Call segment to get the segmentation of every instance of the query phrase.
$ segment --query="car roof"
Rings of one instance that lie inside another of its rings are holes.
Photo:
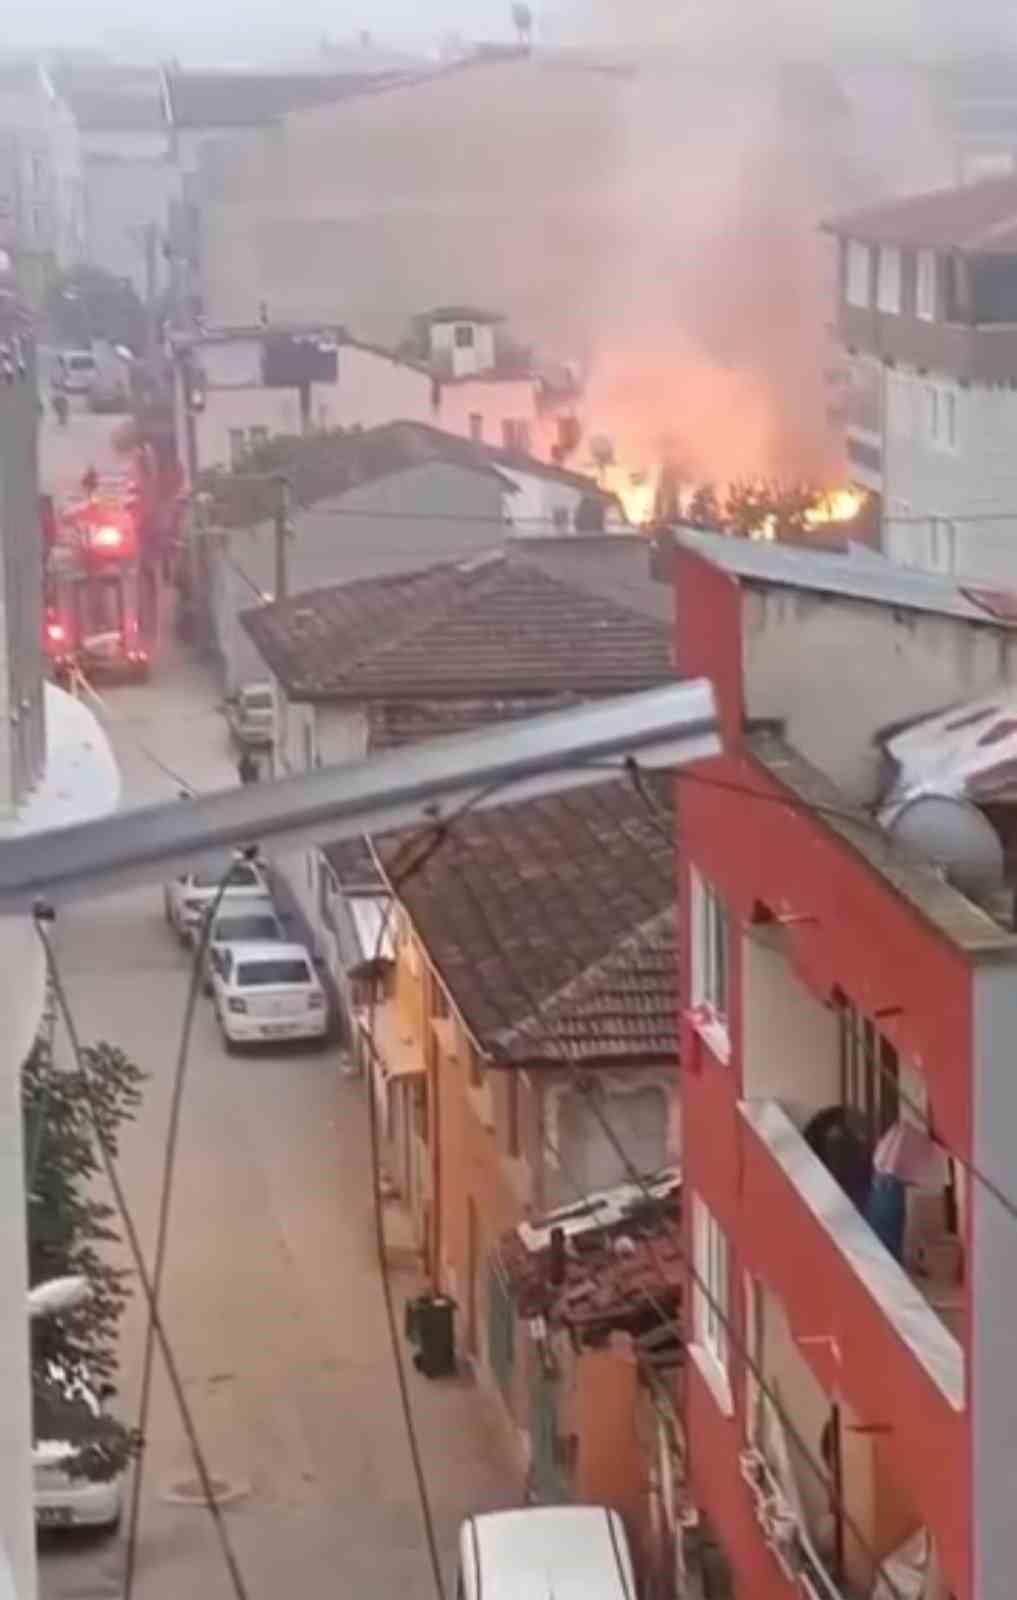
[[[273,942],[239,941],[234,944],[227,943],[227,950],[241,952],[245,961],[269,960],[273,961],[302,958],[311,966],[311,958],[307,948],[300,944],[277,941]]]
[[[511,1510],[470,1517],[463,1528],[463,1563],[473,1561],[477,1579],[476,1600],[517,1600],[522,1592],[531,1600],[634,1600],[633,1580],[624,1528],[617,1514],[602,1506],[555,1506]]]

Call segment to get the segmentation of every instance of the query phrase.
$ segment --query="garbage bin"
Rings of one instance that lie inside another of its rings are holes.
[[[454,1320],[455,1302],[447,1296],[425,1295],[414,1301],[413,1338],[418,1347],[414,1363],[420,1372],[431,1378],[453,1376],[456,1370],[454,1335]]]
[[[410,1343],[419,1345],[419,1308],[422,1300],[426,1300],[430,1297],[425,1295],[412,1298],[406,1302],[404,1310],[404,1328],[405,1336]]]

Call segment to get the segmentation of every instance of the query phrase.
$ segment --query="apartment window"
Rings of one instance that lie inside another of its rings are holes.
[[[945,519],[931,518],[929,525],[928,558],[926,565],[934,572],[949,573],[955,571],[955,531],[952,521]]]
[[[874,1024],[846,1001],[841,1008],[840,1050],[841,1104],[856,1114],[869,1144],[872,1148],[898,1118],[900,1103],[899,1091],[900,1063],[895,1047],[879,1033]]]
[[[729,928],[727,911],[713,887],[694,870],[691,874],[691,917],[693,1004],[708,1012],[710,1019],[724,1027],[728,1016],[729,965]]]
[[[695,1267],[693,1290],[693,1326],[695,1343],[727,1382],[728,1360],[729,1293],[729,1249],[726,1236],[709,1209],[699,1196],[693,1196],[693,1258]]]
[[[482,414],[472,412],[469,416],[469,434],[471,439],[477,442],[483,442],[484,428],[484,419]]]
[[[530,429],[527,421],[520,419],[505,419],[502,425],[503,443],[504,449],[518,453],[530,453]]]
[[[475,341],[475,331],[472,324],[460,324],[455,326],[454,333],[454,344],[457,349],[473,349]]]
[[[877,299],[878,310],[888,314],[899,314],[901,307],[901,251],[894,247],[883,247],[879,249],[878,268]]]
[[[870,303],[870,251],[868,246],[856,240],[850,240],[847,247],[845,295],[848,304],[860,308],[867,308]]]
[[[917,253],[916,264],[916,314],[919,319],[929,321],[935,320],[936,304],[936,256],[933,250],[921,250]]]

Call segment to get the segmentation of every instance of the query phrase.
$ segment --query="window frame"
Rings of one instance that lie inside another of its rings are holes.
[[[899,315],[902,307],[902,283],[903,273],[902,252],[898,246],[879,246],[877,261],[876,305],[879,312],[886,315]]]
[[[710,1208],[699,1194],[692,1194],[692,1260],[694,1271],[692,1287],[692,1311],[693,1352],[699,1368],[722,1409],[730,1415],[732,1407],[730,1384],[730,1346],[732,1254],[728,1237]]]
[[[869,245],[858,239],[848,239],[845,254],[845,271],[844,294],[846,304],[856,309],[870,310],[872,299],[872,251]]]
[[[916,252],[915,265],[915,315],[918,320],[929,322],[936,321],[937,258],[935,250],[920,249]]]
[[[726,905],[714,886],[697,868],[690,867],[690,927],[692,1000],[711,1045],[725,1055],[729,1047],[729,1025],[731,990],[731,917]]]
[[[476,331],[473,323],[455,323],[453,333],[453,345],[456,350],[474,350],[476,342]]]

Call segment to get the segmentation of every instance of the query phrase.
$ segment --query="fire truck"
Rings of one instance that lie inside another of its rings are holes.
[[[81,673],[89,681],[145,681],[158,638],[159,606],[159,570],[142,547],[136,493],[130,479],[99,481],[92,478],[83,497],[42,516],[45,553],[46,646],[56,678],[66,681]]]

